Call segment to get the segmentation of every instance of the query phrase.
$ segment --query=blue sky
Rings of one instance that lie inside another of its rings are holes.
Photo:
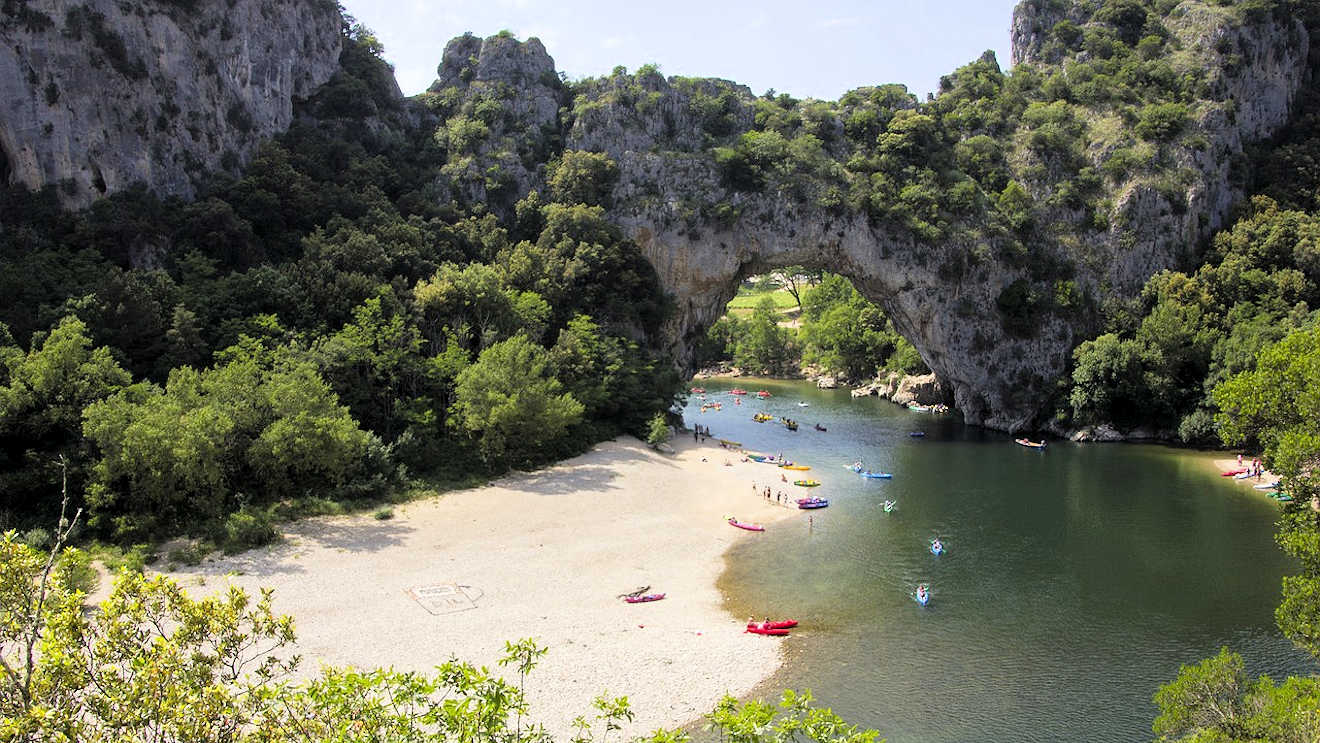
[[[406,95],[421,92],[434,80],[445,42],[467,30],[484,37],[506,28],[523,40],[534,35],[542,40],[559,70],[574,78],[606,74],[620,63],[632,70],[645,63],[658,63],[664,74],[727,78],[747,85],[758,95],[769,88],[801,97],[835,100],[845,91],[865,85],[900,82],[920,96],[937,88],[939,77],[974,59],[989,48],[995,51],[1003,68],[1009,68],[1009,31],[1014,0],[819,0],[815,2],[676,0],[661,3],[593,2],[583,0],[342,0],[346,10],[375,31]]]

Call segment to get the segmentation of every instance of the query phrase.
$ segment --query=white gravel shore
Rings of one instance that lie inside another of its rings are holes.
[[[709,711],[723,694],[745,695],[780,666],[782,639],[744,634],[744,618],[729,616],[716,586],[725,551],[737,540],[763,537],[726,524],[729,515],[779,528],[798,528],[805,514],[752,496],[752,482],[768,483],[779,471],[749,462],[709,441],[699,446],[679,436],[676,455],[661,455],[631,437],[601,444],[591,452],[542,471],[510,476],[488,486],[398,507],[394,519],[379,522],[369,515],[313,519],[292,525],[283,544],[210,562],[175,574],[185,586],[213,590],[231,581],[248,589],[274,587],[276,611],[294,616],[304,674],[314,674],[321,664],[428,671],[451,656],[494,668],[506,641],[532,637],[550,650],[527,682],[533,716],[560,740],[567,740],[573,718],[590,715],[595,695],[629,696],[636,718],[625,736],[689,723]],[[668,596],[662,601],[630,606],[617,596],[645,585]]]

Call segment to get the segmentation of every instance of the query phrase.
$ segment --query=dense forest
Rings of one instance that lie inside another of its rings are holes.
[[[408,103],[391,95],[392,73],[372,35],[348,20],[341,72],[303,107],[291,131],[265,146],[241,177],[215,176],[195,201],[162,200],[143,188],[112,196],[79,213],[62,212],[53,189],[34,193],[10,186],[0,198],[0,527],[20,529],[37,547],[49,542],[62,474],[87,516],[87,536],[128,544],[183,533],[237,548],[273,538],[273,519],[347,503],[387,500],[407,488],[552,461],[622,432],[644,435],[653,416],[670,408],[681,385],[674,363],[649,346],[667,307],[651,267],[595,206],[585,205],[567,175],[518,203],[516,220],[502,221],[478,204],[465,208],[437,199],[428,191],[448,152],[442,137],[407,127]]]

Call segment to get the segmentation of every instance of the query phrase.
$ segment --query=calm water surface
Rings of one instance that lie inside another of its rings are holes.
[[[724,411],[701,414],[695,395],[685,412],[687,423],[709,425],[715,434],[810,465],[832,506],[784,521],[733,550],[721,586],[735,615],[799,617],[805,627],[786,640],[786,666],[757,693],[773,697],[785,686],[808,689],[851,722],[875,728],[892,743],[927,741],[1149,741],[1154,691],[1185,663],[1198,661],[1226,645],[1244,655],[1251,673],[1287,674],[1317,670],[1273,626],[1281,576],[1296,569],[1272,542],[1277,505],[1248,489],[1207,476],[1206,455],[1153,446],[1051,444],[1044,453],[1016,446],[1007,435],[957,425],[954,417],[914,413],[874,398],[852,400],[846,391],[819,391],[805,383],[741,380],[740,385],[776,395],[764,403],[749,395],[738,407],[726,393],[732,382],[707,381],[708,399],[725,401]],[[892,480],[864,480],[844,468],[859,459],[869,467],[895,473]],[[800,432],[750,420],[761,410],[801,421]],[[923,609],[909,597],[917,582],[931,583],[933,600]],[[936,558],[927,547],[938,535],[948,552]],[[778,483],[779,470],[767,465],[764,484]],[[898,501],[894,513],[882,511],[885,498]],[[815,421],[829,428],[825,434],[810,429]]]

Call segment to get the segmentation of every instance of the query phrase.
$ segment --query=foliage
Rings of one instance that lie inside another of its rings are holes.
[[[585,407],[569,393],[563,392],[561,383],[552,376],[549,354],[523,335],[517,335],[483,350],[476,362],[458,374],[454,407],[458,425],[476,440],[483,459],[494,464],[510,463],[527,465],[550,457],[566,444],[563,438],[569,428],[581,419]]]
[[[779,325],[780,318],[773,300],[767,297],[759,302],[750,318],[739,324],[740,331],[734,342],[733,355],[734,363],[743,370],[755,374],[781,374],[786,370],[791,360],[790,346],[792,335],[790,330]]]
[[[1262,740],[1300,743],[1317,739],[1320,734],[1320,679],[1290,678],[1279,686],[1264,676],[1253,682],[1245,676],[1243,658],[1223,647],[1218,655],[1191,666],[1183,666],[1177,678],[1159,689],[1154,698],[1161,711],[1152,726],[1160,741],[1233,741]]]
[[[557,162],[550,167],[547,181],[555,201],[567,204],[581,204],[599,206],[607,205],[612,188],[618,177],[617,164],[605,154],[582,151],[565,151]]]
[[[658,447],[669,440],[671,433],[667,422],[663,414],[657,413],[652,418],[648,425],[647,443],[654,447]]]

